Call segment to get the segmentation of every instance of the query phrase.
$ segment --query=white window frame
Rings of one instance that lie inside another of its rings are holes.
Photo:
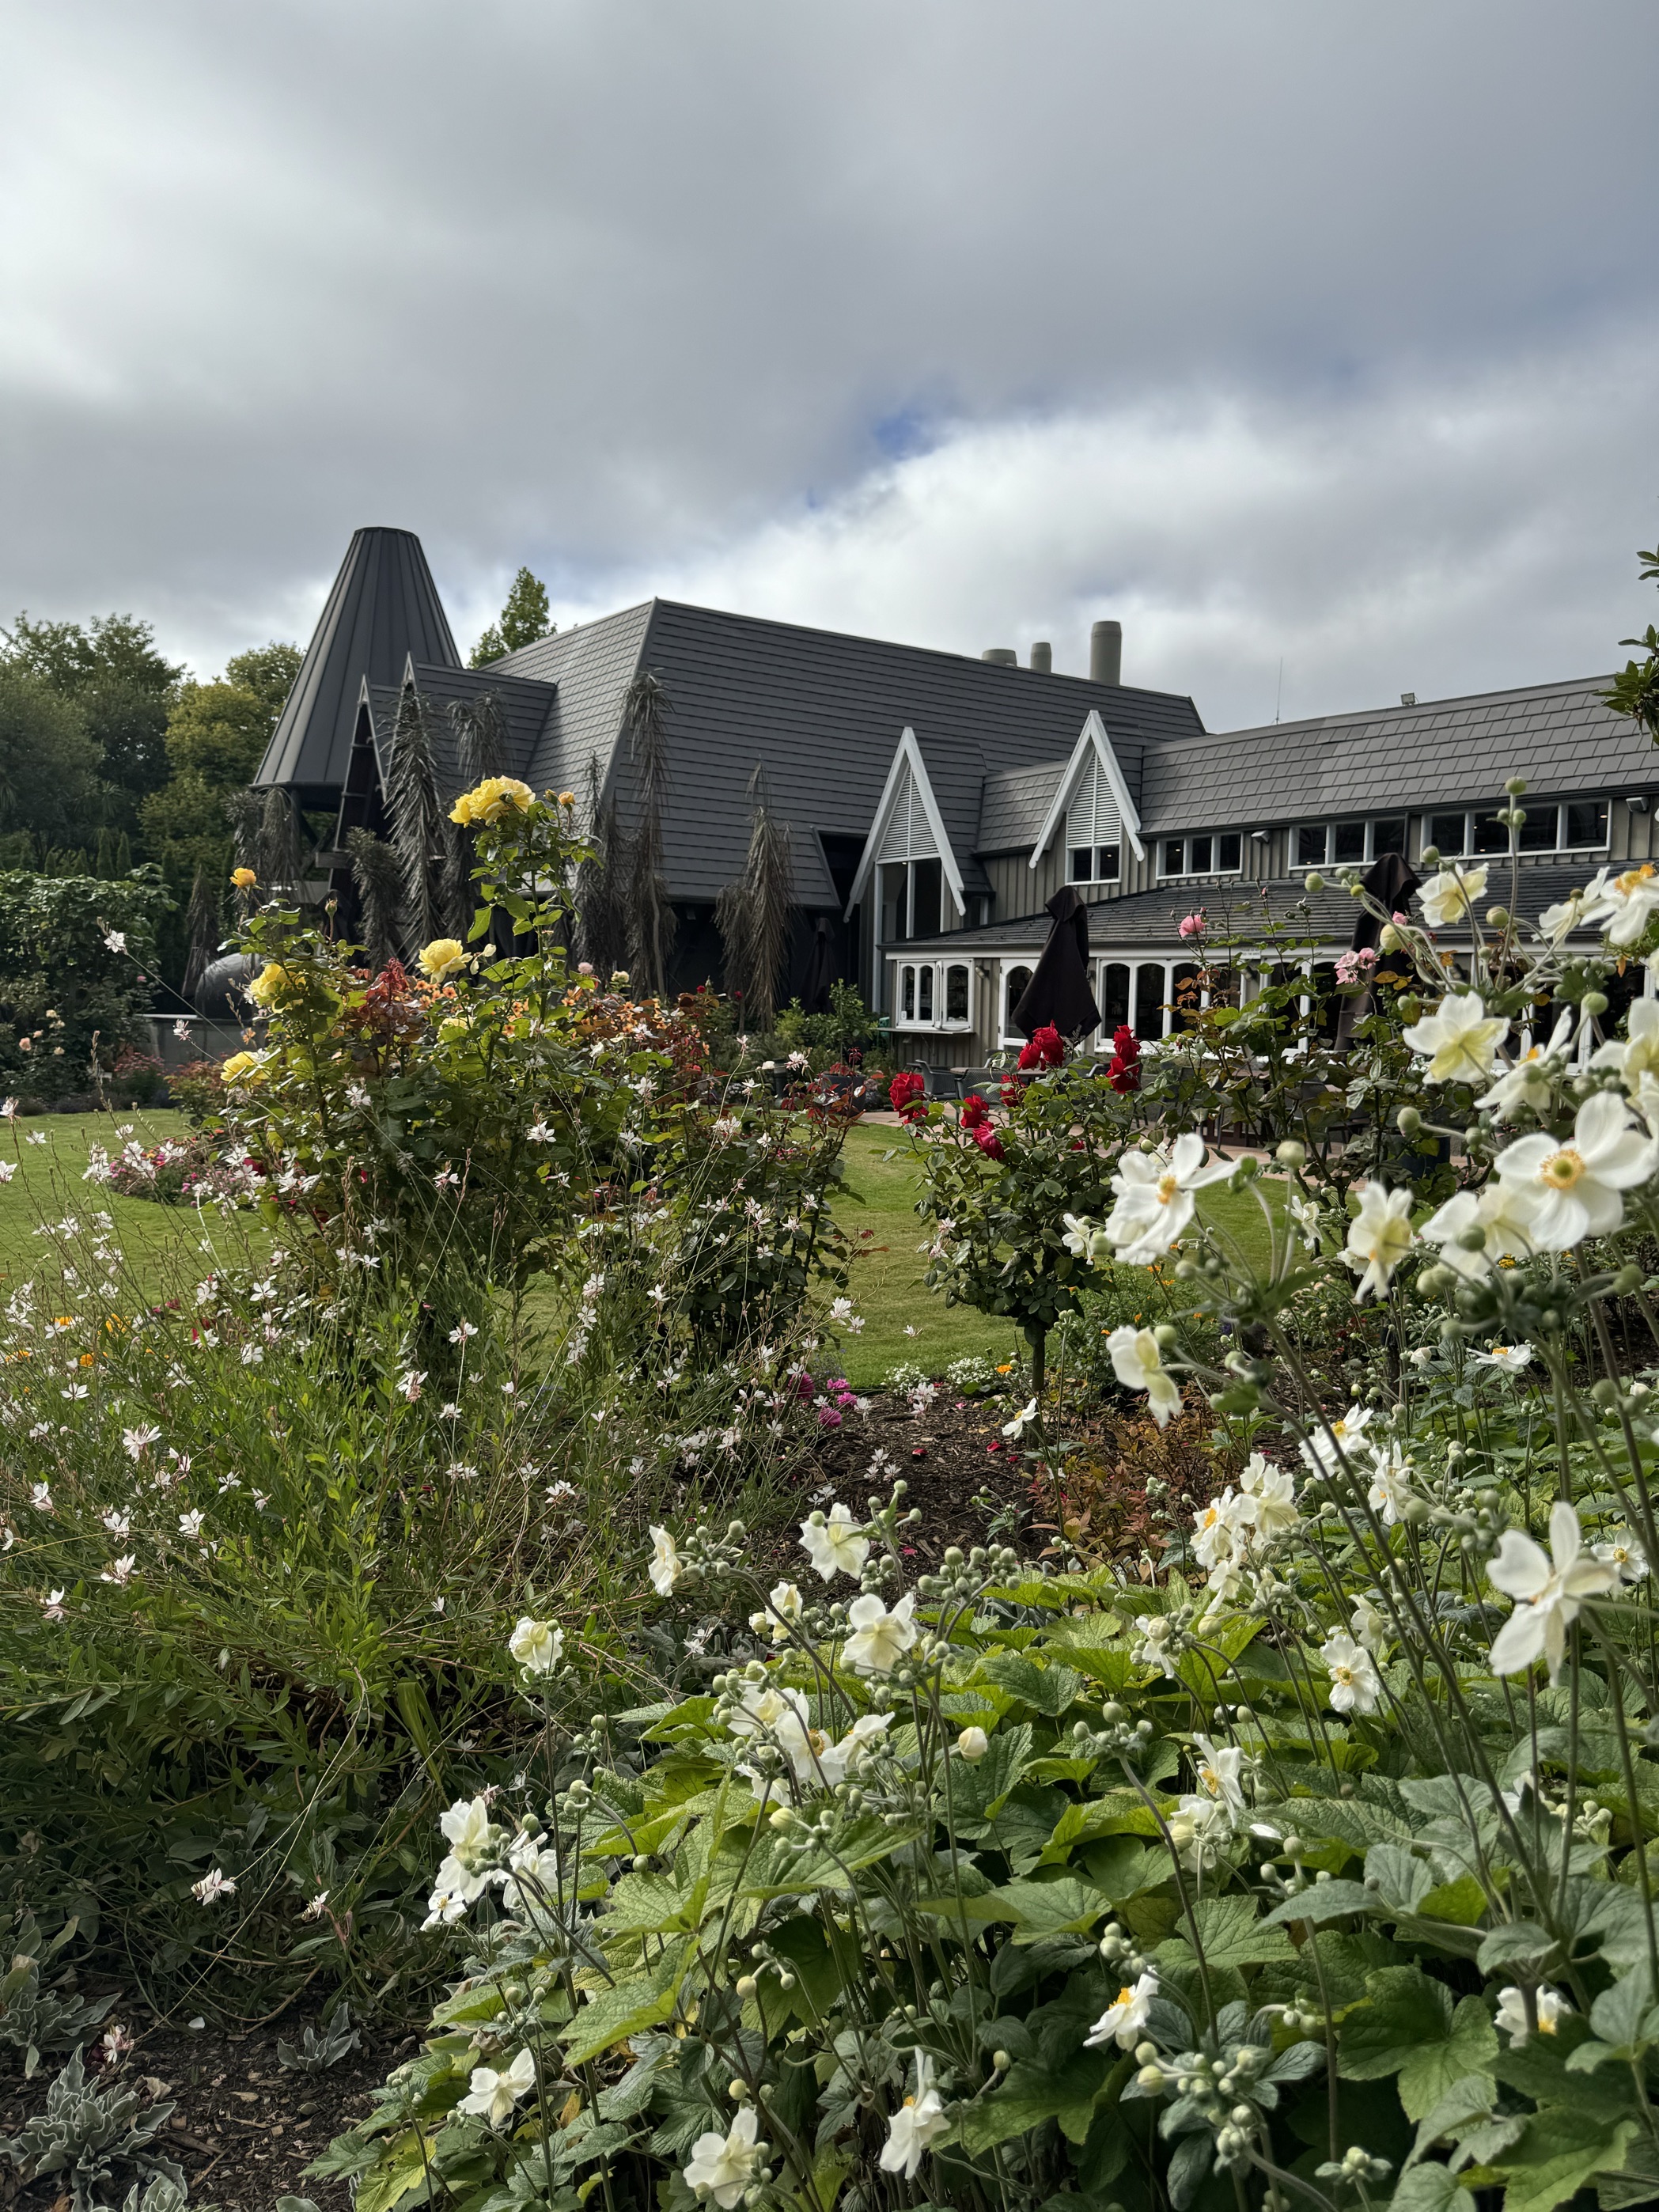
[[[1337,865],[1370,865],[1377,857],[1375,832],[1382,822],[1397,822],[1403,824],[1407,848],[1410,842],[1411,815],[1408,809],[1396,812],[1363,818],[1364,836],[1363,854],[1361,860],[1338,863],[1332,859],[1335,828],[1338,819],[1349,823],[1358,817],[1348,814],[1320,822],[1307,820],[1291,824],[1287,843],[1287,861],[1295,869]],[[1323,831],[1323,843],[1320,857],[1303,859],[1300,855],[1300,842],[1304,832],[1315,830]]]
[[[963,1034],[973,1030],[976,987],[972,960],[942,954],[919,958],[892,951],[885,955],[889,969],[892,1026],[895,1032]],[[945,1013],[949,970],[961,968],[967,975],[967,1014],[952,1018]],[[905,1013],[907,974],[910,979],[910,1014]]]
[[[1116,884],[1121,883],[1123,877],[1122,857],[1122,843],[1121,840],[1115,847],[1098,845],[1066,848],[1066,881],[1074,884]],[[1116,872],[1109,876],[1098,873],[1098,859],[1102,851],[1115,849],[1119,856]],[[1072,860],[1074,851],[1087,851],[1091,857],[1092,872],[1080,876],[1072,872]]]
[[[1248,839],[1247,833],[1240,830],[1183,833],[1180,839],[1184,863],[1188,845],[1194,836],[1208,836],[1213,847],[1223,836],[1237,836],[1239,840],[1239,860],[1231,868],[1213,865],[1200,868],[1188,868],[1184,865],[1179,871],[1167,871],[1164,864],[1168,844],[1176,840],[1161,836],[1157,838],[1157,874],[1158,882],[1172,882],[1188,879],[1206,879],[1212,877],[1242,875],[1243,872],[1244,846]]]
[[[1036,957],[1035,952],[1029,956],[1014,956],[1004,958],[999,963],[997,983],[999,1015],[997,1032],[999,1046],[1006,1048],[1023,1045],[1026,1041],[1022,1033],[1012,1028],[1012,1003],[1009,988],[1011,978],[1017,970],[1024,971],[1028,977],[1036,972]]]
[[[1606,853],[1610,848],[1613,805],[1610,798],[1597,796],[1549,802],[1557,817],[1553,844],[1521,848],[1520,857],[1524,860],[1541,860],[1557,854]],[[1437,843],[1432,827],[1434,821],[1461,813],[1464,824],[1462,852],[1445,855],[1449,859],[1498,860],[1508,855],[1507,832],[1504,847],[1492,853],[1477,854],[1474,841],[1477,820],[1491,820],[1500,807],[1495,801],[1480,808],[1452,806],[1425,811],[1419,817],[1419,848]],[[1603,836],[1599,843],[1584,844],[1565,842],[1568,808],[1576,805],[1601,806],[1604,813]],[[1542,809],[1523,798],[1518,803],[1531,820]]]

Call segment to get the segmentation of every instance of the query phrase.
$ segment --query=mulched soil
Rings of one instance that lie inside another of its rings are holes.
[[[363,2045],[319,2075],[289,2070],[278,2063],[277,2043],[298,2045],[304,2021],[290,2014],[236,2039],[211,2029],[194,2033],[156,2027],[145,2031],[117,2008],[137,2046],[119,2062],[118,2080],[178,2107],[163,2133],[171,2154],[182,2165],[189,2184],[191,2208],[216,2204],[230,2212],[270,2212],[283,2194],[311,2198],[323,2212],[349,2212],[351,2195],[344,2182],[301,2181],[302,2170],[339,2132],[368,2112],[371,2094],[400,2058],[417,2048],[412,2035],[365,2035]],[[45,2060],[33,2081],[23,2082],[20,2062],[11,2061],[0,2075],[0,2133],[11,2133],[43,2105],[46,2089],[63,2061],[58,2053]],[[70,2200],[55,2178],[20,2191],[14,2171],[0,2166],[0,2204],[21,2212],[68,2212]],[[88,2075],[95,2076],[94,2041],[86,2051]],[[116,2202],[125,2197],[125,2179],[118,2182]]]

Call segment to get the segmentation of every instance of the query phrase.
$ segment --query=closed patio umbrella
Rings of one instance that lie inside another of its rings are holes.
[[[1402,856],[1391,853],[1378,859],[1362,880],[1364,890],[1390,914],[1407,911],[1409,901],[1421,885]],[[1354,999],[1344,1000],[1338,1023],[1335,1042],[1339,1050],[1347,1046],[1356,1023],[1371,1010],[1374,994],[1370,985]],[[1351,939],[1351,951],[1376,950],[1382,923],[1362,904]]]
[[[807,975],[801,994],[803,1008],[809,1016],[830,1012],[831,988],[837,979],[838,964],[836,955],[830,918],[821,915],[817,919]]]
[[[1073,885],[1065,885],[1048,902],[1046,908],[1054,923],[1030,982],[1012,1012],[1012,1021],[1028,1039],[1040,1028],[1050,1025],[1073,1042],[1100,1025],[1101,1015],[1090,981],[1087,907]]]

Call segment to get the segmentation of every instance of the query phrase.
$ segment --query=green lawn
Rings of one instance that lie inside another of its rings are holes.
[[[51,1246],[38,1229],[70,1218],[88,1227],[94,1214],[106,1211],[112,1218],[135,1299],[148,1302],[187,1291],[213,1265],[241,1261],[247,1253],[247,1233],[260,1234],[246,1216],[230,1219],[213,1207],[199,1223],[194,1208],[118,1196],[83,1178],[94,1144],[114,1155],[130,1138],[149,1148],[190,1135],[190,1123],[179,1111],[134,1109],[113,1115],[40,1115],[0,1125],[0,1158],[15,1161],[18,1172],[0,1191],[0,1293],[40,1273]],[[201,1249],[204,1236],[215,1247],[211,1255]]]

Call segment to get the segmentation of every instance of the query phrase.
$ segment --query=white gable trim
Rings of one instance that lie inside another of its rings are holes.
[[[878,851],[892,818],[905,781],[907,769],[923,808],[958,916],[966,917],[966,903],[964,884],[929,781],[921,752],[912,727],[907,726],[902,731],[866,841],[848,901],[845,918],[849,918],[867,890]]]
[[[1145,860],[1146,851],[1140,838],[1139,816],[1127,791],[1109,736],[1097,709],[1091,709],[1027,863],[1030,869],[1035,872],[1072,804],[1092,754],[1107,779],[1126,834],[1138,860]]]

